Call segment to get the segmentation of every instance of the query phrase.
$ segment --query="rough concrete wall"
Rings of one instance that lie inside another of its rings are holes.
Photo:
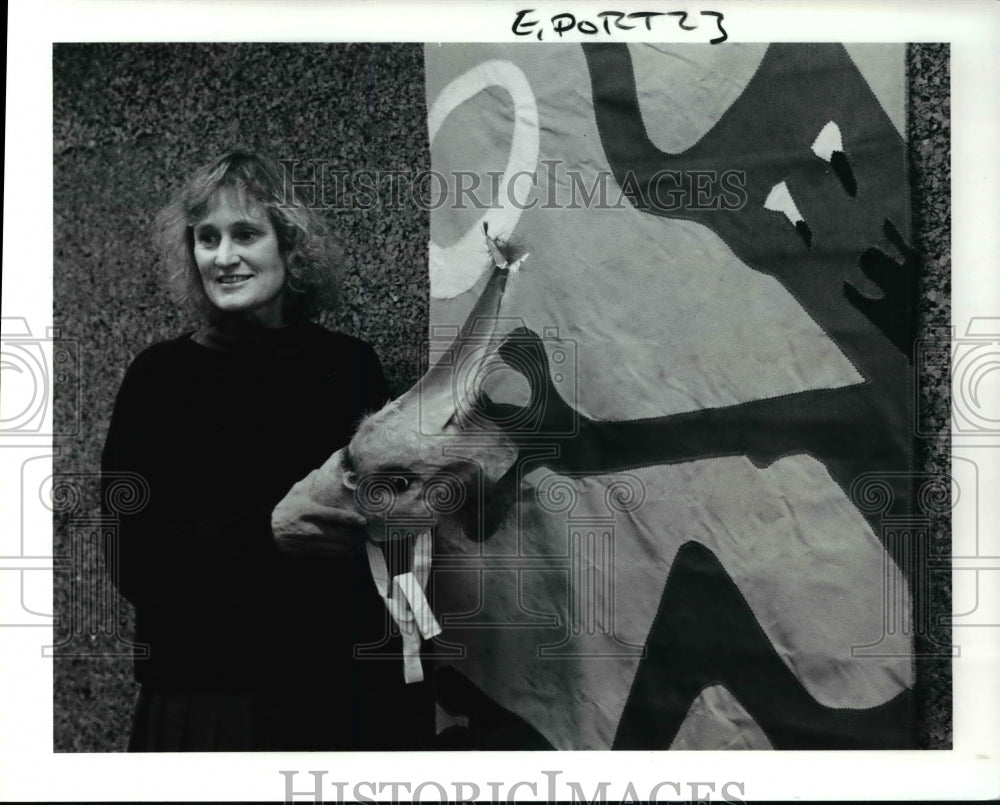
[[[60,440],[57,473],[96,473],[114,397],[128,363],[143,347],[195,326],[172,303],[161,282],[159,262],[150,239],[152,218],[192,169],[234,146],[263,150],[277,159],[318,160],[332,170],[405,170],[414,173],[429,168],[422,45],[234,44],[90,44],[54,46],[54,127],[55,321],[62,337],[78,344],[80,363],[77,375],[57,388],[56,417],[77,433]],[[369,340],[382,359],[392,391],[399,394],[415,381],[428,325],[427,214],[408,201],[396,209],[382,193],[374,209],[322,209],[345,246],[348,264],[341,307],[323,317],[325,325]],[[123,750],[135,691],[128,659],[98,656],[123,650],[110,636],[84,637],[57,626],[57,635],[70,640],[60,651],[84,655],[56,662],[55,747],[62,752]],[[57,574],[55,610],[65,616],[94,596],[104,577],[87,571],[96,561],[82,534],[72,535],[65,512],[56,512],[56,553],[77,554],[82,569],[72,587],[64,574]],[[96,483],[83,483],[86,498],[74,512],[97,511]],[[131,614],[123,603],[119,619],[128,634]]]

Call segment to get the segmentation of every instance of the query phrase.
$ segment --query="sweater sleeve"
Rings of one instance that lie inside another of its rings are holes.
[[[157,362],[144,353],[129,367],[117,396],[102,456],[102,507],[105,515],[116,520],[117,528],[110,532],[103,545],[107,570],[118,590],[134,604],[170,605],[172,598],[183,595],[187,601],[224,594],[235,573],[275,554],[270,525],[271,506],[252,507],[220,517],[198,519],[188,516],[182,501],[163,489],[176,489],[176,480],[166,478],[161,418],[171,414],[163,410],[157,380]],[[137,478],[149,489],[148,501],[135,511],[125,513],[112,511],[108,505],[110,486],[124,478]]]

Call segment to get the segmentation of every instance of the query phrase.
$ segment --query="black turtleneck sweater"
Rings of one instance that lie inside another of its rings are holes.
[[[117,588],[136,606],[136,679],[152,690],[248,693],[273,699],[301,712],[301,749],[372,749],[420,746],[433,726],[425,684],[405,686],[398,638],[385,641],[389,620],[369,573],[363,550],[355,559],[292,558],[276,552],[270,528],[271,510],[292,486],[348,442],[362,414],[380,407],[389,398],[378,358],[365,342],[306,323],[284,328],[233,333],[210,329],[153,345],[140,354],[127,371],[116,401],[102,461],[107,486],[118,472],[139,473],[148,483],[151,499],[139,512],[120,516],[116,541],[107,546],[108,566]],[[380,643],[385,659],[356,659],[355,645]]]

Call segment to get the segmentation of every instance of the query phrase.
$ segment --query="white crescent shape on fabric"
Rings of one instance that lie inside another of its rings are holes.
[[[515,124],[509,157],[501,184],[505,186],[508,178],[518,171],[533,171],[537,164],[539,149],[538,112],[534,93],[524,73],[512,62],[504,60],[489,60],[478,65],[452,81],[441,91],[428,113],[429,138],[432,144],[440,127],[451,112],[485,88],[496,86],[506,89],[514,102]],[[528,182],[517,182],[511,189],[512,199],[500,193],[496,205],[484,211],[483,217],[469,228],[454,245],[444,248],[430,240],[429,249],[430,295],[434,298],[445,299],[452,298],[472,288],[488,267],[482,256],[482,224],[487,223],[491,232],[509,237],[519,219],[531,187]]]

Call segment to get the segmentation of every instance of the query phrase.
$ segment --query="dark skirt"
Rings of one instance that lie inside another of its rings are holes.
[[[165,692],[149,689],[144,686],[138,695],[128,747],[128,752],[249,751],[257,750],[262,741],[261,704],[255,696],[217,693]]]
[[[362,709],[357,708],[357,699],[331,701],[319,693],[279,697],[236,693],[165,691],[143,686],[138,696],[128,748],[129,752],[343,751],[426,750],[435,748],[433,703],[425,682],[409,687],[405,695]]]

